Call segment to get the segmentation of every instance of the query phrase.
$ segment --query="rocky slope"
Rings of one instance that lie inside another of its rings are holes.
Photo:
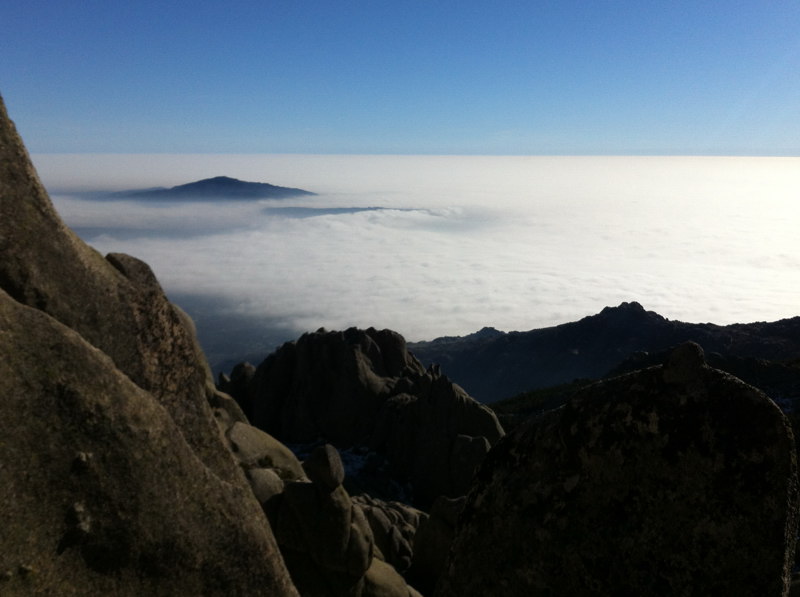
[[[0,554],[0,595],[113,595],[252,594],[296,595],[271,531],[240,472],[229,461],[227,475],[238,482],[226,482],[198,458],[198,453],[184,438],[184,432],[154,396],[136,385],[103,353],[75,332],[41,311],[20,304],[0,290],[0,332],[4,356],[0,361],[0,394],[2,401],[0,424],[0,511],[4,520]],[[203,432],[215,438],[213,423]]]
[[[139,595],[144,594],[255,594],[296,595],[268,522],[220,432],[211,403],[238,410],[231,400],[215,391],[188,319],[168,302],[147,265],[123,254],[104,258],[79,240],[59,219],[37,177],[19,137],[0,102],[0,336],[2,340],[0,510],[4,524],[0,564],[3,594]]]
[[[436,591],[437,597],[476,595],[784,595],[788,588],[797,526],[798,492],[793,437],[785,416],[765,395],[736,379],[705,365],[699,345],[687,344],[674,351],[665,364],[593,385],[576,395],[564,408],[527,423],[502,440],[484,461],[460,518],[447,566]]]
[[[598,379],[636,352],[659,352],[687,341],[699,343],[708,354],[717,353],[727,356],[780,360],[800,357],[800,317],[768,323],[737,324],[725,326],[671,321],[652,311],[646,311],[639,303],[632,302],[613,307],[608,307],[598,314],[557,326],[524,332],[503,333],[488,328],[464,338],[454,337],[410,344],[409,349],[424,363],[439,363],[444,372],[462,386],[471,395],[482,402],[489,403],[508,398],[525,391],[568,383],[577,378]]]

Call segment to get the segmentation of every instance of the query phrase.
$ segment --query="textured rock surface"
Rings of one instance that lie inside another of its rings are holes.
[[[192,330],[187,328],[186,317],[167,300],[150,268],[142,262],[126,255],[114,254],[105,259],[75,236],[58,217],[30,162],[26,151],[2,105],[0,105],[0,268],[0,287],[20,303],[39,309],[77,332],[87,341],[107,354],[121,371],[142,388],[152,393],[165,407],[181,432],[200,458],[221,477],[238,484],[243,483],[218,434],[209,434],[207,430],[215,428],[207,400],[214,392],[211,376]]]
[[[412,596],[417,594],[392,566],[380,560],[373,533],[361,503],[355,503],[341,484],[344,475],[340,457],[336,449],[328,444],[316,448],[304,465],[310,479],[286,483],[283,492],[270,498],[265,508],[276,531],[276,536],[292,577],[303,597],[347,597]]]
[[[248,419],[252,418],[252,385],[251,383],[256,371],[255,367],[249,362],[242,362],[235,365],[229,377],[222,373],[219,375],[218,386],[221,391],[233,397],[240,406]]]
[[[419,527],[427,518],[427,514],[417,509],[402,503],[394,501],[385,501],[373,498],[367,495],[353,496],[353,502],[360,507],[370,526],[380,558],[391,565],[400,573],[404,573],[409,569],[414,551],[415,537]],[[445,545],[445,554],[449,545]]]
[[[288,448],[265,432],[250,425],[240,422],[235,422],[226,432],[232,451],[242,467],[246,470],[257,468],[270,468],[282,479],[287,480],[297,480],[305,475],[301,464],[295,456]]]
[[[336,448],[328,444],[325,444],[316,448],[309,457],[303,463],[303,468],[310,480],[322,488],[335,489],[343,483],[345,476],[344,467],[340,456]]]
[[[458,516],[464,507],[466,496],[455,499],[440,497],[433,503],[429,515],[422,520],[414,537],[412,566],[407,575],[411,583],[426,595],[432,595],[437,582],[444,570],[451,543],[454,538]]]
[[[266,519],[220,433],[244,417],[233,399],[215,391],[190,320],[167,300],[147,264],[119,253],[105,259],[78,239],[58,218],[32,167],[24,148],[0,101],[0,395],[0,519],[0,593],[12,595],[272,594],[296,595]]]
[[[421,597],[419,593],[413,588],[407,585],[403,578],[395,571],[393,567],[376,558],[372,562],[370,567],[365,574],[363,597]]]
[[[0,544],[0,595],[201,595],[296,595],[266,520],[248,489],[221,480],[200,461],[159,401],[117,370],[110,358],[43,312],[22,306],[0,290],[0,397],[0,517],[4,521]]]
[[[465,493],[474,470],[490,446],[503,435],[502,428],[491,411],[470,398],[464,391],[434,369],[427,370],[407,351],[403,337],[391,331],[349,329],[344,332],[318,332],[302,336],[298,341],[286,344],[259,366],[253,380],[254,391],[242,394],[253,396],[252,423],[285,442],[311,442],[322,438],[340,448],[364,444],[385,454],[400,478],[412,482],[415,502],[424,507],[439,495],[457,496]]]
[[[561,409],[517,429],[493,450],[482,466],[461,517],[447,569],[436,591],[438,597],[505,594],[587,595],[592,594],[680,595],[689,594],[783,595],[788,576],[797,524],[797,484],[793,439],[785,418],[769,398],[741,381],[705,366],[697,346],[683,347],[664,365],[590,386]]]

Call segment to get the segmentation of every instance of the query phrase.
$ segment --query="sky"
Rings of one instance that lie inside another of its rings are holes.
[[[254,1],[6,0],[1,3],[0,92],[31,153],[212,153],[570,155],[800,155],[800,4],[796,1],[501,1]]]

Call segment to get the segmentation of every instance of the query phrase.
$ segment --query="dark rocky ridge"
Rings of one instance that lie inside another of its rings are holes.
[[[499,442],[481,467],[460,518],[447,566],[436,592],[437,597],[476,595],[784,595],[788,588],[797,527],[798,493],[793,437],[785,416],[763,393],[705,365],[699,345],[687,343],[672,353],[665,364],[592,385],[576,395],[564,408],[530,421]]]
[[[248,182],[224,176],[215,177],[168,188],[159,188],[131,190],[114,193],[110,197],[122,199],[192,200],[197,199],[229,199],[234,200],[257,199],[279,199],[302,196],[311,196],[316,194],[302,189],[277,186],[268,183]]]
[[[367,446],[387,456],[397,478],[412,483],[416,503],[425,508],[439,495],[456,497],[465,493],[474,470],[491,445],[503,435],[503,430],[492,411],[476,402],[435,368],[426,369],[408,351],[403,337],[389,330],[358,330],[354,328],[341,332],[317,331],[285,344],[255,369],[241,364],[220,387],[237,399],[254,424],[283,441],[293,443],[308,443],[322,439],[342,449],[354,446]]]
[[[700,324],[671,321],[652,311],[646,311],[639,303],[632,302],[613,307],[607,307],[598,314],[586,317],[578,321],[532,331],[503,333],[487,328],[478,333],[461,338],[447,338],[426,342],[410,343],[409,348],[424,363],[439,363],[443,371],[463,387],[471,395],[482,402],[491,403],[529,390],[559,385],[580,378],[599,379],[636,352],[659,352],[687,341],[699,343],[708,354],[717,353],[727,356],[781,360],[800,357],[800,317],[768,323],[737,324],[722,326],[708,323]]]

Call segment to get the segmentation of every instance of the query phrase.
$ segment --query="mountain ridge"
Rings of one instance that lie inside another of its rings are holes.
[[[800,357],[800,317],[768,322],[722,325],[710,323],[689,323],[668,319],[632,300],[613,307],[605,307],[601,312],[573,322],[522,332],[475,333],[461,338],[448,338],[408,344],[410,350],[426,365],[437,363],[447,375],[479,401],[490,403],[532,390],[567,383],[579,378],[599,379],[636,353],[650,353],[664,350],[686,341],[696,341],[708,353],[776,360]]]

